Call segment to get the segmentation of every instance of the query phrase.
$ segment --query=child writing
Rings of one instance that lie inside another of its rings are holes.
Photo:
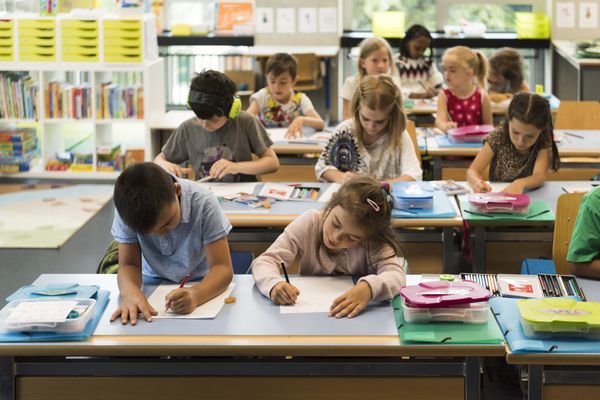
[[[224,291],[231,281],[233,275],[227,236],[232,227],[224,216],[214,195],[204,188],[191,181],[176,178],[154,163],[142,163],[126,168],[117,179],[114,190],[114,200],[116,211],[111,233],[119,244],[119,267],[117,279],[121,298],[120,304],[111,317],[111,322],[120,317],[122,323],[136,325],[139,313],[149,323],[158,312],[151,306],[141,290],[142,276],[160,278],[179,283],[188,277],[193,280],[202,279],[200,283],[188,288],[175,289],[166,296],[165,307],[179,314],[188,314],[198,306],[213,298]]]
[[[597,279],[600,278],[600,188],[596,188],[584,196],[581,202],[568,250],[567,258],[569,270],[575,275]]]
[[[318,179],[334,182],[341,183],[358,175],[366,175],[380,181],[388,182],[418,180],[422,180],[422,170],[412,141],[406,129],[406,119],[402,109],[402,97],[400,91],[389,76],[383,75],[369,76],[362,79],[354,95],[352,102],[352,110],[353,118],[343,122],[336,128],[327,148],[321,155],[315,167],[315,172]],[[344,171],[335,166],[329,150],[340,136],[348,133],[356,139],[360,161],[356,171]]]
[[[524,73],[523,60],[521,54],[515,49],[506,47],[498,50],[489,58],[489,71],[487,80],[488,84],[488,90],[491,101],[498,103],[510,99],[515,93],[524,92],[530,92],[530,88],[524,80]]]
[[[475,192],[490,192],[492,187],[482,179],[485,168],[489,165],[489,181],[511,182],[502,192],[520,194],[529,189],[539,187],[544,183],[550,164],[554,170],[558,170],[560,161],[557,147],[554,141],[552,117],[548,101],[538,95],[527,93],[518,93],[511,100],[504,125],[488,136],[483,147],[470,166],[467,172],[467,180]]]
[[[289,127],[285,138],[303,137],[302,129],[304,125],[319,131],[324,129],[324,122],[315,109],[312,103],[306,94],[298,92],[294,92],[293,87],[296,83],[297,75],[297,63],[292,55],[285,53],[278,53],[270,56],[266,63],[266,73],[267,87],[260,90],[252,95],[250,99],[251,103],[247,111],[257,116],[261,122],[266,128],[281,127]]]
[[[357,316],[372,301],[391,300],[405,283],[404,258],[398,257],[400,249],[390,223],[392,204],[391,196],[380,184],[366,177],[360,177],[345,183],[329,202],[324,210],[308,210],[291,223],[269,248],[252,263],[253,278],[261,293],[277,304],[286,305],[294,304],[300,294],[299,290],[281,277],[280,264],[290,265],[300,254],[299,275],[363,275],[354,287],[336,299],[330,307],[329,315],[337,318]]]
[[[484,90],[487,72],[487,62],[483,54],[463,46],[456,46],[445,51],[442,60],[447,87],[439,94],[436,118],[436,127],[445,132],[449,129],[470,125],[493,124],[490,98]]]
[[[436,67],[433,57],[432,37],[429,31],[423,25],[415,24],[410,27],[406,32],[399,50],[399,59],[397,65],[401,82],[403,95],[413,98],[429,98],[434,97],[442,86],[443,82],[443,77]],[[430,50],[427,56],[424,55],[427,50]]]
[[[263,127],[252,114],[240,110],[242,102],[235,95],[237,91],[236,84],[222,72],[207,70],[195,76],[191,83],[188,104],[197,116],[182,123],[171,136],[154,161],[168,171],[177,176],[191,172],[190,169],[181,168],[178,164],[189,160],[197,178],[211,178],[229,182],[256,181],[256,175],[275,172],[279,165],[276,154],[271,147],[272,143]],[[257,160],[252,160],[252,154],[257,156]]]
[[[351,108],[351,102],[360,80],[364,77],[369,75],[388,74],[394,79],[394,83],[399,87],[401,86],[395,64],[393,63],[391,47],[385,39],[377,37],[363,39],[359,46],[359,56],[357,66],[357,74],[346,79],[344,83],[342,91],[343,105],[343,120],[348,119],[352,117]]]

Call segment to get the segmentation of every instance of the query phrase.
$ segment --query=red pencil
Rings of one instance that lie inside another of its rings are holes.
[[[183,278],[183,279],[180,284],[179,288],[183,288],[184,286],[189,280],[191,276],[189,273]]]

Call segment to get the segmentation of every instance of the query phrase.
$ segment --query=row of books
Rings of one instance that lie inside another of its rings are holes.
[[[96,118],[109,119],[120,119],[127,118],[144,119],[144,95],[142,86],[122,86],[116,83],[109,82],[105,82],[99,85],[97,93],[98,114]]]
[[[87,119],[92,117],[91,92],[91,87],[89,84],[75,85],[67,82],[53,81],[48,84],[45,94],[46,118],[62,118]]]
[[[0,118],[6,118],[37,119],[39,107],[38,101],[39,89],[38,83],[26,72],[4,72],[0,74]]]

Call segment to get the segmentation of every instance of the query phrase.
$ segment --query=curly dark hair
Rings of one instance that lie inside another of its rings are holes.
[[[192,80],[190,86],[190,91],[196,91],[208,95],[209,102],[203,101],[201,106],[193,106],[192,108],[198,118],[207,120],[215,116],[219,117],[228,115],[232,105],[234,97],[237,92],[237,87],[234,81],[222,72],[211,70],[206,70],[196,75]]]

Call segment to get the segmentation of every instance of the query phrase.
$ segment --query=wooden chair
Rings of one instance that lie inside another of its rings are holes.
[[[573,230],[581,201],[585,193],[569,193],[559,196],[557,203],[557,208],[554,228],[552,252],[552,256],[555,268],[557,274],[570,274],[567,265],[566,259]]]
[[[555,129],[600,129],[600,103],[595,101],[561,101],[556,118]],[[599,170],[592,168],[562,168],[557,172],[549,171],[547,179],[552,180],[586,180],[598,174]],[[562,157],[560,162],[573,164],[582,163],[600,163],[600,158],[594,157]]]
[[[556,118],[555,129],[600,129],[600,103],[596,101],[561,101],[558,109]]]
[[[409,134],[410,137],[412,142],[418,159],[421,164],[422,162],[421,154],[420,152],[417,139],[417,134],[415,122],[411,120],[407,119],[406,120],[406,129]]]
[[[293,54],[297,62],[297,81],[294,90],[299,91],[307,91],[320,89],[322,85],[321,63],[318,57],[313,53],[306,54]]]

